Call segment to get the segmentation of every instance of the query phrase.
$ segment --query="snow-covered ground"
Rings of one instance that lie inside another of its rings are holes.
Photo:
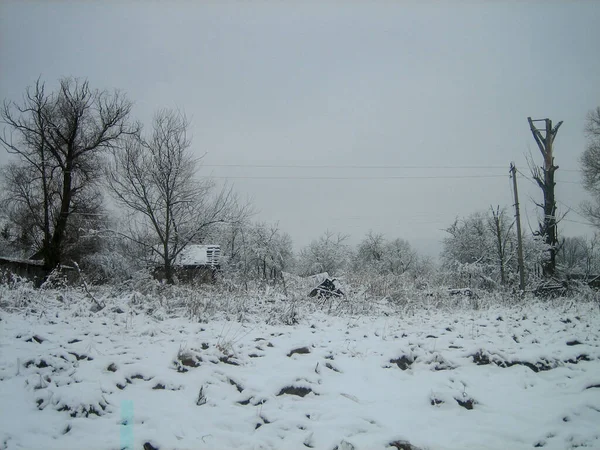
[[[205,323],[145,311],[142,305],[130,305],[126,296],[111,300],[101,313],[89,313],[90,301],[47,298],[42,305],[0,309],[0,449],[309,449],[527,449],[600,448],[600,317],[598,305],[568,301],[551,305],[540,303],[516,307],[494,307],[483,310],[461,309],[416,310],[370,316],[330,316],[318,311],[300,318],[299,325],[267,325],[259,315],[242,321],[215,320]]]

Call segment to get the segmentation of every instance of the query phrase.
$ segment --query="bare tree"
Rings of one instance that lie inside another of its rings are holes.
[[[351,252],[350,248],[347,243],[348,236],[340,233],[335,233],[328,230],[318,239],[313,241],[305,248],[301,250],[298,258],[299,272],[302,275],[313,275],[322,272],[326,272],[333,276],[338,276],[342,274],[349,264]]]
[[[516,221],[510,221],[504,208],[497,206],[496,209],[490,206],[491,216],[488,216],[488,226],[494,237],[495,243],[495,255],[500,273],[500,281],[502,285],[507,284],[507,267],[512,260],[514,260],[515,254],[515,240],[513,228]]]
[[[446,267],[455,273],[466,278],[462,282],[476,282],[488,287],[495,287],[499,284],[506,284],[517,272],[515,252],[516,248],[516,238],[513,227],[514,223],[509,217],[504,209],[491,207],[487,214],[476,212],[463,219],[455,221],[450,227],[444,230],[450,235],[443,240],[444,247],[441,255]]]
[[[384,268],[387,273],[401,275],[415,268],[419,262],[419,258],[417,252],[410,246],[409,242],[403,239],[397,238],[387,243],[386,243],[383,261],[385,262]]]
[[[544,216],[539,225],[539,235],[544,237],[545,241],[548,246],[548,257],[543,264],[543,268],[544,276],[549,277],[554,275],[556,264],[556,253],[558,249],[557,214],[557,210],[555,196],[555,172],[559,167],[554,164],[553,146],[558,130],[563,123],[561,120],[554,128],[550,119],[533,120],[528,116],[528,120],[532,134],[544,159],[544,164],[540,167],[530,164],[533,177],[542,191],[544,199],[543,203],[536,203],[536,205],[542,209]],[[544,122],[546,128],[542,129],[538,129],[535,124],[537,122]]]
[[[249,229],[249,233],[246,239],[248,246],[247,252],[250,262],[256,270],[256,275],[258,279],[268,280],[269,279],[275,281],[282,278],[282,272],[290,267],[293,255],[292,242],[290,235],[279,230],[279,223],[269,225],[264,223],[257,223]]]
[[[123,136],[135,131],[128,122],[131,104],[118,90],[112,93],[91,89],[87,81],[73,78],[62,78],[57,91],[46,94],[44,83],[38,80],[34,86],[27,89],[21,103],[6,100],[0,112],[0,121],[4,126],[0,142],[5,149],[16,157],[16,162],[4,169],[4,203],[10,210],[13,220],[17,220],[32,240],[47,269],[53,269],[63,260],[69,225],[74,215],[94,214],[90,201],[101,201],[95,185],[101,175],[100,156],[104,150],[117,148]]]
[[[560,250],[557,254],[557,264],[563,273],[569,277],[576,276],[586,276],[590,274],[591,260],[594,242],[592,241],[589,247],[587,240],[583,237],[568,237],[564,238]]]
[[[369,231],[365,237],[358,246],[354,263],[354,270],[357,272],[368,272],[380,274],[384,274],[401,275],[410,270],[417,265],[418,256],[416,251],[412,249],[408,241],[399,238],[389,241],[381,234]]]
[[[381,272],[384,261],[385,247],[387,243],[385,238],[382,234],[369,231],[357,247],[357,257],[354,261],[354,270],[358,271],[368,269],[377,272]]]
[[[588,218],[598,227],[600,227],[600,106],[588,113],[585,131],[588,139],[586,148],[582,155],[580,160],[583,177],[583,184],[585,189],[591,194],[593,198],[591,202],[584,203],[583,208]]]
[[[187,130],[189,124],[184,114],[177,111],[163,109],[154,116],[152,134],[146,138],[141,133],[130,137],[125,144],[123,149],[115,152],[112,162],[106,172],[107,186],[116,201],[133,214],[127,237],[146,248],[147,254],[154,254],[160,261],[164,277],[168,283],[174,283],[174,263],[176,258],[187,245],[193,242],[201,242],[213,225],[241,220],[248,208],[239,207],[232,189],[226,187],[218,191],[213,181],[205,179],[200,181],[196,177],[199,160],[192,155]]]
[[[294,257],[292,240],[289,234],[281,231],[278,223],[270,224],[263,222],[254,223],[246,222],[236,224],[221,234],[221,240],[224,244],[224,254],[227,258],[226,273],[247,285],[248,281],[253,280],[275,283],[283,280],[283,271],[290,271],[294,263]]]

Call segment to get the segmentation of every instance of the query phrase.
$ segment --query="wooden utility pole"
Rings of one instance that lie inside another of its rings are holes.
[[[513,162],[512,164],[511,162],[510,171],[513,181],[513,186],[515,205],[515,215],[517,227],[518,251],[518,262],[520,287],[520,291],[524,293],[525,287],[525,279],[524,266],[523,253],[522,236],[521,227],[519,206],[517,185],[516,174],[516,168]]]
[[[533,120],[528,116],[531,131],[544,159],[544,163],[541,174],[538,170],[534,170],[533,176],[539,186],[542,190],[544,197],[544,204],[537,204],[543,209],[544,215],[543,221],[540,225],[540,233],[544,238],[546,243],[549,247],[549,260],[543,264],[543,269],[544,276],[549,277],[553,276],[555,272],[556,262],[556,254],[558,241],[556,213],[556,205],[554,189],[555,187],[554,174],[558,167],[554,165],[553,148],[553,143],[559,128],[563,123],[561,120],[553,129],[551,120],[547,118],[545,119]],[[545,122],[545,129],[537,129],[534,122]]]

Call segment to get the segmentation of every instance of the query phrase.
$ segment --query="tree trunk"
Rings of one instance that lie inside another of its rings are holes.
[[[61,204],[60,213],[49,245],[44,254],[44,264],[46,269],[50,271],[55,269],[61,263],[63,242],[69,216],[72,194],[72,174],[73,162],[71,156],[72,150],[69,150],[69,155],[67,159],[66,169],[63,175],[63,183]]]
[[[551,164],[549,168],[545,172],[544,183],[546,188],[545,191],[546,195],[544,197],[544,230],[545,241],[549,246],[549,259],[543,264],[543,273],[545,277],[551,277],[555,275],[556,259],[556,246],[558,242],[556,220],[556,206],[554,192],[554,188],[555,184],[554,179],[554,173],[557,167]]]
[[[499,209],[495,213],[492,207],[492,213],[495,226],[495,230],[497,243],[497,253],[499,266],[500,270],[500,274],[501,284],[504,285],[505,283],[505,272],[504,255],[503,248],[502,235],[500,213]]]
[[[556,214],[554,173],[559,167],[554,165],[553,150],[553,143],[558,130],[563,122],[559,122],[553,129],[552,122],[549,118],[540,120],[545,122],[545,136],[536,128],[532,119],[529,116],[528,119],[533,136],[544,158],[543,179],[535,173],[534,178],[542,190],[544,195],[544,202],[543,206],[544,216],[543,222],[540,225],[540,231],[544,238],[545,242],[549,247],[548,251],[549,255],[548,260],[543,263],[543,275],[546,277],[551,277],[555,274],[556,262],[556,248],[558,243]]]
[[[163,244],[164,264],[164,276],[167,284],[174,284],[174,276],[172,262],[169,253],[169,247],[168,243]]]

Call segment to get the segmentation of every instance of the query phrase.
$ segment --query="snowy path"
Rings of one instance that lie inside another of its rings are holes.
[[[600,319],[597,307],[575,306],[566,312],[540,307],[447,313],[425,312],[410,316],[353,318],[316,315],[295,326],[268,326],[261,323],[239,323],[223,321],[200,324],[177,318],[159,321],[145,314],[123,313],[73,314],[84,309],[55,307],[44,315],[0,312],[0,449],[118,449],[122,448],[199,449],[356,449],[413,448],[434,450],[459,449],[600,448]]]

